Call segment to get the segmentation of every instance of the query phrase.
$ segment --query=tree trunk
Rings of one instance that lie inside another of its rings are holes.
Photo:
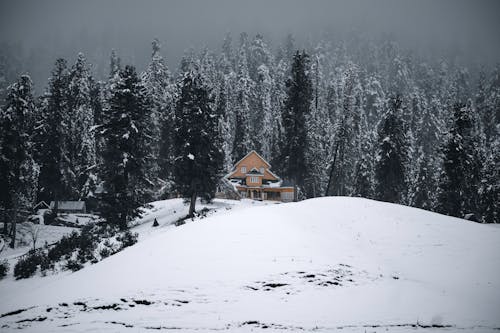
[[[196,191],[193,191],[190,202],[190,204],[188,216],[190,218],[194,217],[195,207],[197,195]]]
[[[4,224],[3,227],[3,231],[2,231],[5,236],[9,235],[8,234],[8,222],[7,224],[8,216],[7,211],[6,209],[1,212],[1,214],[2,220]]]
[[[15,247],[16,234],[17,216],[17,209],[14,209],[12,215],[11,237],[11,241],[10,246],[13,250]]]
[[[338,149],[338,144],[337,144],[334,151],[334,157],[332,163],[328,182],[325,193],[325,196],[328,196],[329,194],[330,189],[332,180],[334,175],[335,168],[337,155]]]

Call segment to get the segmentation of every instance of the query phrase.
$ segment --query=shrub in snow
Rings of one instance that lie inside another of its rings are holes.
[[[77,249],[78,243],[79,233],[74,230],[71,234],[62,237],[48,252],[48,257],[50,261],[55,262],[59,261],[62,258],[67,256],[69,257],[73,251]]]
[[[65,268],[74,272],[79,270],[83,268],[83,265],[77,260],[71,259],[69,260],[68,260],[65,266]]]
[[[117,236],[117,241],[121,242],[121,245],[120,250],[133,245],[138,242],[138,235],[137,233],[133,233],[128,230],[121,235]]]
[[[100,225],[90,224],[83,227],[80,232],[74,231],[71,234],[64,236],[50,248],[39,249],[35,252],[31,251],[19,260],[14,269],[14,275],[17,279],[31,277],[36,271],[39,265],[43,275],[47,270],[59,268],[74,271],[81,270],[86,262],[96,263],[100,260],[118,252],[127,247],[136,243],[138,238],[138,234],[127,231],[117,235],[117,228],[106,225]]]
[[[159,225],[159,224],[156,218],[154,220],[153,227],[158,227]]]
[[[39,265],[41,265],[44,260],[44,254],[40,251],[30,250],[27,254],[20,259],[18,261],[14,267],[14,276],[17,279],[28,278],[35,274]]]
[[[55,222],[55,218],[58,216],[52,212],[54,211],[47,209],[43,214],[44,224],[47,225],[51,225]]]
[[[109,248],[111,247],[103,247],[100,251],[99,253],[102,259],[106,258],[113,254],[113,251]]]
[[[5,259],[4,261],[0,261],[0,280],[4,278],[7,274],[9,270],[9,265],[7,261]]]

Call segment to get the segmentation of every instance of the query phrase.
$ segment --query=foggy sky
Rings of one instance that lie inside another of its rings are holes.
[[[0,0],[0,41],[19,42],[28,53],[33,49],[43,49],[50,59],[39,59],[52,64],[59,55],[67,58],[72,62],[78,52],[84,52],[91,61],[98,61],[95,70],[103,73],[110,50],[115,48],[126,63],[132,63],[142,69],[149,60],[151,39],[157,36],[163,43],[162,53],[174,72],[185,49],[192,47],[198,50],[205,46],[218,51],[226,32],[232,32],[233,41],[237,43],[239,33],[245,31],[252,35],[261,32],[270,41],[281,42],[288,33],[293,33],[299,42],[309,39],[317,39],[320,34],[326,32],[341,34],[354,31],[360,34],[375,37],[388,34],[399,41],[403,46],[418,49],[456,47],[465,57],[479,62],[490,63],[500,61],[500,1],[491,0],[413,0],[334,1],[328,0],[155,0],[148,1],[112,0],[90,1],[58,0]],[[48,77],[50,66],[45,70]]]

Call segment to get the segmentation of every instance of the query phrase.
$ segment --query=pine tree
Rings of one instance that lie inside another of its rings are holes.
[[[348,195],[352,192],[353,176],[355,151],[357,147],[356,141],[359,130],[359,113],[360,93],[357,80],[357,69],[353,64],[349,64],[344,74],[344,79],[341,99],[342,103],[341,113],[339,111],[335,124],[335,138],[332,146],[333,151],[329,177],[327,188],[327,195],[343,196]]]
[[[399,96],[392,98],[389,102],[389,108],[381,122],[378,134],[378,149],[376,158],[375,173],[376,186],[375,191],[375,198],[382,201],[397,203],[401,203],[407,190],[406,177],[407,149],[407,144],[405,134],[405,126],[402,120],[401,110],[402,102]]]
[[[103,134],[105,145],[101,177],[104,185],[101,212],[108,223],[116,225],[122,229],[126,229],[130,220],[141,215],[140,207],[145,204],[151,199],[150,192],[153,182],[148,177],[148,170],[151,166],[152,152],[150,148],[152,144],[151,133],[151,101],[143,84],[139,79],[133,66],[126,66],[118,75],[111,91],[111,97],[103,126]]]
[[[471,107],[462,103],[457,103],[453,109],[453,124],[449,131],[447,144],[443,147],[443,163],[439,186],[440,190],[438,200],[438,210],[442,213],[463,218],[469,214],[473,214],[477,220],[479,216],[479,202],[478,198],[479,194],[480,178],[482,159],[479,149],[479,143]]]
[[[218,129],[219,118],[212,108],[212,102],[209,89],[204,83],[200,74],[189,70],[184,76],[180,96],[176,106],[174,139],[175,149],[175,162],[174,173],[175,187],[178,193],[190,201],[188,217],[194,217],[196,200],[199,195],[207,200],[211,200],[214,196],[217,183],[222,169],[223,157]]]
[[[70,161],[68,149],[68,143],[67,139],[69,135],[68,112],[68,94],[69,74],[67,68],[67,62],[63,59],[58,59],[52,72],[52,76],[49,81],[49,86],[44,97],[43,107],[41,111],[41,119],[37,127],[39,128],[37,135],[38,148],[37,149],[37,162],[40,166],[39,189],[38,200],[51,201],[55,201],[56,205],[53,212],[57,215],[57,202],[63,198],[70,198],[71,170],[68,161]]]
[[[484,103],[484,107],[482,110],[478,110],[481,115],[483,122],[483,128],[487,146],[491,145],[500,135],[500,65],[497,65],[494,70],[486,87],[485,86],[486,94]]]
[[[287,82],[287,97],[282,115],[284,134],[284,140],[285,146],[283,147],[282,156],[284,163],[283,175],[297,186],[302,187],[306,176],[306,162],[307,130],[306,121],[311,111],[312,93],[312,83],[308,72],[309,64],[309,57],[304,50],[301,54],[298,50],[294,56],[291,71],[291,76]]]
[[[257,91],[258,113],[258,117],[254,125],[256,130],[254,136],[254,141],[253,145],[258,152],[267,160],[269,160],[271,156],[274,116],[272,108],[272,93],[273,81],[270,75],[268,67],[264,64],[258,67],[258,76],[256,84]]]
[[[161,46],[158,40],[154,39],[152,43],[153,52],[151,61],[141,78],[153,103],[152,118],[151,127],[152,131],[154,163],[153,167],[150,171],[152,179],[160,178],[164,180],[170,179],[172,174],[173,162],[172,157],[173,155],[172,134],[174,108],[173,101],[175,92],[173,86],[170,81],[170,72],[163,58],[160,53]]]
[[[222,152],[224,156],[223,170],[226,172],[230,172],[233,166],[232,153],[232,144],[233,140],[231,131],[232,123],[232,118],[234,115],[231,111],[231,93],[230,88],[227,82],[226,74],[222,74],[220,80],[217,106],[216,111],[219,120],[218,131],[221,138]]]
[[[7,216],[11,223],[10,233],[11,237],[10,247],[14,249],[16,236],[16,224],[21,221],[29,214],[36,198],[36,191],[39,169],[33,158],[33,131],[36,109],[32,91],[32,83],[29,76],[23,74],[17,82],[9,86],[4,108],[0,114],[0,184],[2,194],[0,198],[0,207],[4,213],[4,225],[7,225]],[[4,231],[7,231],[5,226]]]
[[[500,204],[499,206],[500,198],[500,138],[497,137],[491,146],[489,150],[484,164],[481,188],[482,221],[486,223],[500,223]]]
[[[435,200],[434,196],[436,192],[436,180],[432,169],[432,165],[430,161],[431,157],[420,149],[419,150],[420,153],[416,163],[417,169],[416,179],[413,180],[412,189],[412,197],[410,202],[412,206],[428,210],[433,210]]]
[[[71,173],[74,180],[71,184],[73,196],[82,199],[92,196],[97,184],[96,167],[97,160],[96,155],[96,143],[94,131],[94,113],[92,97],[93,81],[84,56],[81,52],[76,62],[69,73],[68,96],[68,113],[67,122],[69,133],[67,138],[69,159]]]
[[[358,197],[369,198],[373,198],[373,185],[374,181],[373,168],[373,140],[374,142],[373,134],[369,129],[366,116],[363,112],[361,122],[361,127],[358,154],[355,165],[354,178],[353,195]]]
[[[242,36],[242,44],[240,47],[238,55],[238,62],[237,83],[235,94],[235,130],[232,154],[233,162],[237,161],[247,154],[253,147],[252,146],[250,135],[250,92],[253,87],[253,83],[250,79],[248,72],[246,39]]]

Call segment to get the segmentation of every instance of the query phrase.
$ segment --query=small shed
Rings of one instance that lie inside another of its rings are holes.
[[[62,213],[75,214],[80,213],[85,214],[86,212],[86,205],[84,201],[58,201],[58,212]],[[55,206],[55,201],[51,201],[50,205],[50,209],[53,210]]]
[[[50,207],[45,201],[41,201],[37,203],[33,208],[34,211],[36,211],[40,209],[50,209]]]

